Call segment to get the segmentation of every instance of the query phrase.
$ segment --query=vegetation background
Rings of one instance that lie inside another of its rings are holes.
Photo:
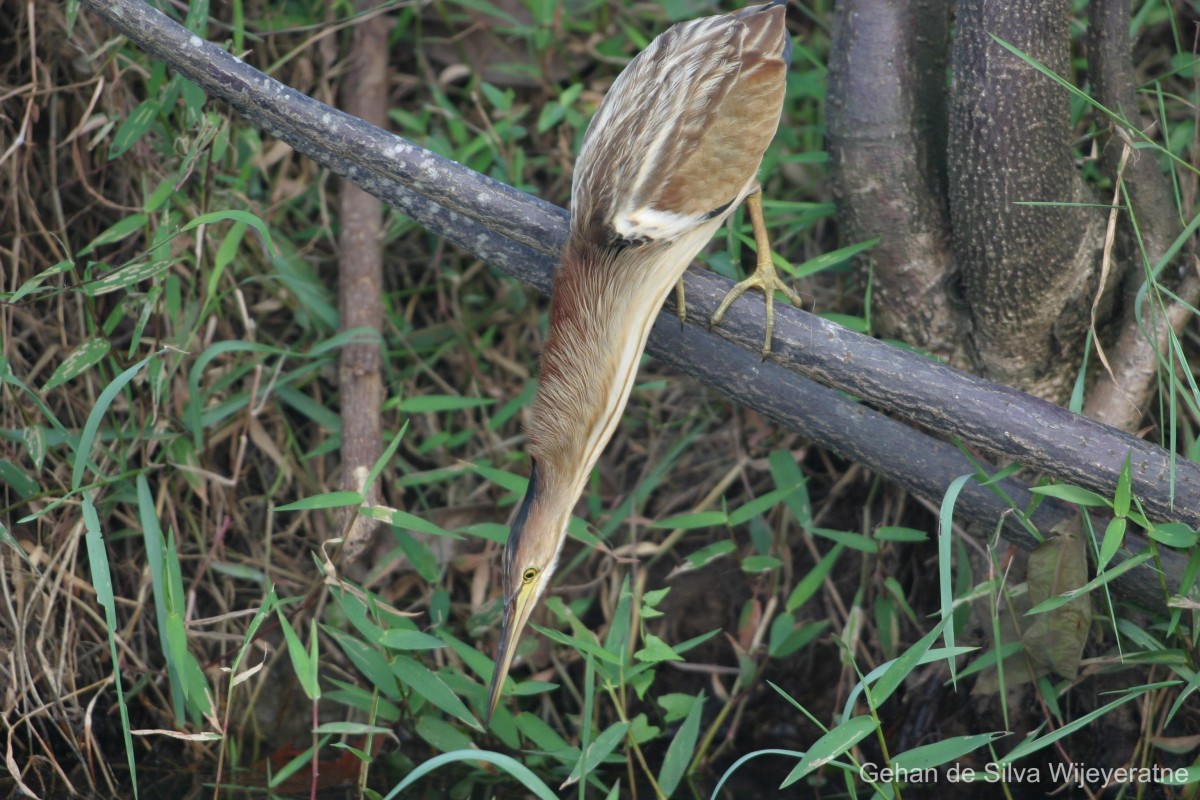
[[[0,790],[36,796],[352,796],[403,789],[404,797],[898,795],[922,789],[860,773],[858,766],[1017,766],[998,783],[937,786],[939,792],[1039,797],[1057,785],[1049,765],[1180,767],[1182,784],[1071,787],[1077,796],[1195,797],[1200,741],[1195,605],[1156,615],[1121,607],[1101,589],[1085,612],[1076,650],[1050,669],[1034,661],[1025,566],[1003,543],[961,534],[939,559],[939,511],[647,359],[622,425],[592,479],[557,586],[524,641],[515,687],[487,732],[480,723],[500,607],[497,561],[509,512],[525,491],[521,428],[545,325],[544,300],[393,213],[384,218],[382,417],[374,515],[386,521],[362,567],[343,565],[335,542],[360,496],[342,493],[338,352],[357,335],[339,331],[339,188],[328,173],[228,112],[72,3],[6,2],[0,10],[0,493],[0,656],[5,764]],[[301,0],[157,5],[286,84],[339,108],[361,87],[352,71],[357,29],[385,30],[387,123],[398,134],[505,182],[565,206],[573,156],[591,113],[622,66],[671,22],[716,12],[713,4],[450,0],[359,5]],[[783,124],[761,170],[775,250],[796,265],[836,249],[823,117],[832,4],[817,1],[790,9],[796,45]],[[1134,16],[1142,63],[1171,86],[1161,111],[1174,121],[1173,154],[1195,167],[1195,54],[1179,43],[1193,6],[1149,1]],[[869,281],[846,261],[824,259],[802,284],[817,312],[871,331]],[[709,267],[732,277],[752,260],[740,214],[704,257]],[[1059,493],[1137,524],[1126,482],[1124,498]],[[1193,453],[1196,409],[1185,404],[1166,439]],[[945,625],[972,654],[940,648]],[[1080,160],[1095,131],[1078,114]],[[1173,541],[1197,564],[1194,530]],[[953,564],[953,605],[937,588]],[[1182,213],[1194,195],[1194,176],[1184,175]],[[1195,349],[1194,325],[1180,346]]]

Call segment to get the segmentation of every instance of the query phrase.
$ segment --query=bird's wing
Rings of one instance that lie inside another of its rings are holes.
[[[737,14],[710,17],[674,26],[659,37],[629,65],[613,85],[589,127],[576,167],[572,207],[583,235],[612,238],[634,244],[672,240],[693,228],[699,220],[725,214],[753,185],[755,173],[779,120],[788,40],[783,6],[748,8]]]

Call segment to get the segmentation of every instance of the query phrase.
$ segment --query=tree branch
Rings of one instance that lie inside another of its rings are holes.
[[[788,306],[777,307],[772,362],[760,362],[762,304],[738,301],[716,333],[663,314],[651,334],[650,352],[753,408],[937,502],[952,479],[975,470],[957,450],[842,396],[846,392],[930,429],[1095,491],[1112,495],[1126,454],[1131,456],[1135,492],[1152,517],[1200,524],[1200,467],[1155,446],[1018,391],[989,382],[875,340]],[[245,114],[254,123],[412,217],[417,222],[514,277],[545,292],[566,228],[565,212],[280,85],[136,0],[81,0],[87,6],[152,54]],[[728,279],[691,269],[686,278],[691,320],[708,318],[731,285]],[[988,490],[974,486],[960,498],[959,505],[990,530],[999,515],[1020,544],[1030,542]],[[1142,602],[1162,605],[1158,574],[1145,567],[1124,585]],[[1009,480],[1003,487],[1019,506],[1027,495],[1019,484]],[[1178,585],[1179,563],[1164,555],[1172,592]],[[1048,503],[1039,513],[1064,514],[1064,510]],[[835,390],[816,386],[795,372],[817,379]]]
[[[339,315],[342,330],[364,327],[380,332],[383,326],[383,203],[343,178],[339,188]],[[341,398],[341,423],[342,489],[361,492],[368,504],[379,504],[379,487],[363,485],[366,477],[382,450],[381,404],[383,400],[381,343],[354,341],[342,348],[339,357],[339,394]],[[354,26],[343,85],[342,102],[349,113],[377,126],[385,125],[387,105],[387,38],[391,26],[386,19]],[[377,522],[350,509],[341,520],[343,530],[348,526],[342,553],[347,563],[354,563],[368,547]],[[358,0],[359,11],[369,11],[369,1]]]

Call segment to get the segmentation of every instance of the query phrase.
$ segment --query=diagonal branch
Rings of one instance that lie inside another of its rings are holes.
[[[1008,387],[997,385],[875,340],[788,306],[777,308],[772,362],[760,362],[761,305],[743,302],[733,305],[719,331],[711,332],[692,323],[682,327],[672,315],[660,318],[650,338],[649,352],[833,450],[861,462],[899,484],[936,502],[954,477],[975,471],[957,449],[844,397],[845,392],[931,430],[1095,491],[1112,495],[1126,454],[1131,456],[1135,492],[1153,517],[1200,524],[1200,467],[1151,444]],[[244,114],[255,124],[412,217],[415,221],[510,275],[545,292],[566,228],[565,212],[283,86],[137,0],[81,0],[89,8],[150,53]],[[1007,530],[1025,547],[1033,541],[990,490],[973,486],[960,497],[958,509],[990,530],[1002,516]],[[692,319],[707,319],[731,285],[727,279],[692,269],[686,279]],[[1162,605],[1158,574],[1147,569],[1135,571],[1125,590],[1142,603]],[[999,487],[1024,508],[1030,495],[1017,481],[1008,480]],[[1044,531],[1068,511],[1046,503],[1037,522]],[[1167,585],[1177,588],[1180,564],[1166,555]],[[833,388],[817,386],[802,374]]]

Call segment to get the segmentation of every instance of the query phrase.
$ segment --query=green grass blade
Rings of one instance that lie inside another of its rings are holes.
[[[90,495],[85,494],[82,503],[82,512],[86,530],[86,544],[93,585],[96,592],[98,604],[103,608],[113,669],[113,681],[116,693],[134,798],[138,797],[137,772],[127,705],[125,701],[116,642],[117,621],[113,588],[107,553],[98,515]]]
[[[111,344],[107,339],[100,337],[95,337],[85,341],[74,350],[56,369],[42,389],[43,394],[47,393],[68,382],[89,369],[99,362],[110,352]]]
[[[254,228],[261,236],[269,254],[273,257],[278,253],[267,226],[259,217],[247,211],[234,209],[226,209],[204,214],[191,220],[181,228],[181,233],[189,231],[200,226],[222,221],[230,221],[247,225]]]
[[[724,772],[711,793],[710,800],[716,800],[720,795],[721,789],[727,780],[744,764],[752,760],[763,756],[774,755],[796,758],[803,758],[804,753],[796,751],[779,749],[764,749],[751,752],[741,757],[736,761]]]
[[[951,617],[944,617],[939,623],[917,642],[910,647],[900,656],[892,661],[871,690],[867,690],[867,696],[873,709],[879,709],[908,676],[915,667],[922,663],[932,644]]]
[[[700,730],[700,726],[704,704],[705,695],[702,690],[695,698],[686,718],[668,747],[658,778],[659,788],[668,798],[675,790],[684,776],[693,754]]]
[[[569,785],[579,781],[582,776],[588,774],[599,766],[623,740],[630,727],[630,722],[616,722],[599,734],[595,739],[584,751],[564,784]]]
[[[431,703],[479,732],[483,732],[484,728],[453,691],[438,676],[416,660],[403,656],[397,656],[391,666],[393,672],[403,685],[415,691]]]
[[[1047,747],[1057,741],[1076,731],[1086,727],[1095,720],[1101,718],[1114,709],[1151,691],[1177,685],[1179,681],[1166,681],[1137,687],[1121,697],[1074,720],[1051,732],[1035,738],[1028,739],[1015,747],[1004,757],[994,762],[998,766],[1009,764]]]
[[[310,699],[315,700],[320,697],[320,691],[316,676],[318,667],[310,657],[309,652],[288,620],[282,609],[276,609],[277,617],[283,631],[288,653],[295,672],[303,690]]]
[[[819,738],[805,754],[780,785],[781,790],[790,786],[849,750],[860,741],[875,731],[878,723],[869,715],[862,715],[845,721]]]
[[[406,789],[432,771],[447,764],[465,761],[469,762],[474,761],[489,763],[505,771],[541,800],[559,800],[554,792],[528,768],[509,756],[494,752],[471,749],[449,752],[425,761],[410,773],[385,796],[383,800],[394,800]]]
[[[1026,612],[1027,617],[1053,610],[1070,602],[1079,595],[1085,594],[1102,585],[1106,585],[1124,573],[1139,566],[1152,558],[1154,553],[1147,548],[1121,562],[1117,566],[1098,575],[1087,583],[1077,589],[1050,598],[1040,603]]]
[[[133,378],[149,361],[151,357],[147,357],[134,364],[119,375],[103,390],[90,413],[82,431],[75,456],[72,474],[72,490],[77,490],[82,486],[84,474],[88,464],[92,447],[95,443],[101,422],[115,398]]]
[[[167,666],[176,725],[182,725],[184,720],[184,695],[178,666],[171,657],[168,645],[166,591],[164,574],[165,542],[155,509],[148,482],[144,474],[137,476],[136,485],[139,519],[141,523],[147,563],[150,567],[157,625],[161,649]]]
[[[919,746],[895,756],[891,761],[891,766],[897,770],[916,771],[934,767],[953,761],[1008,734],[1002,731],[974,735],[954,737],[926,745]]]
[[[938,548],[940,607],[943,620],[952,620],[954,611],[953,582],[951,571],[953,535],[953,510],[958,496],[973,475],[961,475],[953,481],[948,488],[939,509]],[[945,643],[947,649],[953,649],[955,636],[954,624],[944,625]],[[956,682],[956,666],[952,659],[949,663],[952,684]]]
[[[869,685],[885,674],[898,659],[894,659],[878,666],[862,678],[851,691],[844,705],[841,719],[848,719],[853,711],[860,695],[864,690],[864,685]],[[952,659],[976,651],[978,647],[958,646],[954,648],[935,648],[927,650],[918,660],[916,664],[927,664],[942,659]]]

